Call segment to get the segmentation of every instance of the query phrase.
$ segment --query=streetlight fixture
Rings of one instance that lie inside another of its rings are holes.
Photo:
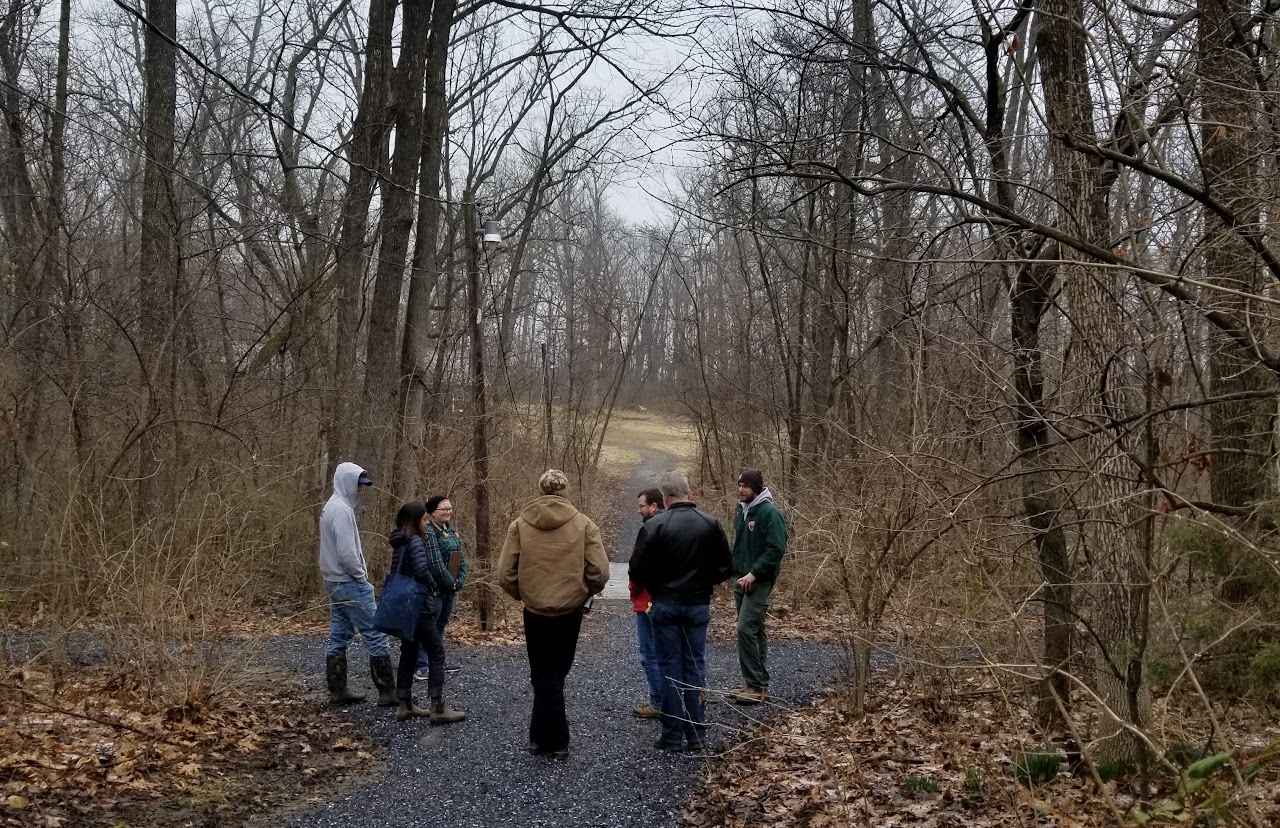
[[[482,242],[486,250],[491,252],[500,248],[502,243],[502,239],[498,222],[495,220],[486,220],[483,224],[483,235]]]

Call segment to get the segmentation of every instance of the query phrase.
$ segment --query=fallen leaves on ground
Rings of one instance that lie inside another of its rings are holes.
[[[87,668],[57,677],[29,666],[9,672],[0,693],[0,824],[10,826],[175,826],[191,824],[238,824],[245,816],[306,797],[311,790],[328,792],[348,778],[361,776],[377,761],[353,725],[337,714],[301,696],[297,688],[278,681],[228,689],[207,700],[194,693],[178,704],[160,701],[135,682],[129,672]]]
[[[1036,826],[1040,828],[1087,828],[1114,825],[1113,812],[1128,816],[1136,800],[1128,788],[1110,781],[1099,790],[1087,775],[1075,776],[1064,770],[1049,784],[1025,789],[1013,779],[1012,756],[1019,751],[1037,748],[1031,721],[987,675],[974,673],[943,688],[908,679],[892,680],[878,686],[868,714],[860,719],[849,713],[847,700],[834,695],[741,734],[742,740],[709,765],[702,785],[683,814],[682,824],[690,828],[780,826],[807,828],[859,825],[935,828],[985,828],[997,826]],[[1280,774],[1273,765],[1253,783],[1248,794],[1264,825],[1280,825]],[[1157,802],[1172,792],[1170,781],[1164,778]]]
[[[493,613],[487,630],[481,628],[478,614],[472,606],[460,607],[456,611],[447,629],[446,638],[446,646],[480,646],[524,644],[522,621],[518,612]],[[506,601],[505,595],[501,600]]]
[[[827,642],[844,641],[848,639],[850,631],[859,628],[852,613],[836,608],[823,609],[803,608],[792,608],[784,604],[771,607],[767,622],[767,630],[770,637],[782,640],[818,641]]]
[[[796,606],[780,601],[772,601],[766,619],[766,631],[770,640],[812,641],[843,644],[848,641],[851,630],[859,628],[852,614],[846,609],[835,607],[818,608],[805,605]],[[713,596],[709,637],[714,640],[735,640],[737,635],[736,626],[736,612],[732,590],[727,586],[716,590]]]

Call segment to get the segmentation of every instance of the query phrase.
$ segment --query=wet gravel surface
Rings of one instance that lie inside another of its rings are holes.
[[[392,708],[378,708],[368,703],[349,708],[347,714],[388,750],[385,774],[365,786],[279,824],[309,826],[449,825],[453,828],[493,828],[507,826],[675,826],[703,759],[689,755],[664,753],[653,748],[659,723],[633,717],[629,711],[646,697],[643,676],[634,652],[634,618],[627,604],[613,600],[593,611],[586,621],[566,690],[572,741],[568,760],[529,756],[524,752],[532,697],[524,651],[518,646],[456,648],[450,652],[462,669],[447,678],[446,699],[469,714],[462,724],[434,727],[423,721],[395,722]],[[777,641],[771,648],[772,695],[781,707],[802,704],[819,691],[835,672],[836,653],[821,644]],[[309,694],[322,695],[322,639],[278,639],[272,654],[291,665]],[[719,736],[730,742],[735,731],[768,711],[716,702],[707,709]],[[737,684],[736,654],[728,642],[714,642],[709,653],[709,685],[726,690]],[[365,653],[354,649],[350,654],[354,687],[372,690],[363,669]]]
[[[462,669],[448,677],[444,694],[452,705],[469,713],[465,723],[433,727],[423,720],[396,723],[392,709],[359,704],[345,713],[388,749],[385,770],[378,778],[323,805],[294,813],[278,825],[357,828],[394,825],[445,825],[455,828],[552,826],[587,828],[675,826],[706,758],[685,754],[668,754],[653,748],[659,723],[632,717],[631,708],[646,698],[643,674],[635,652],[634,616],[626,600],[599,601],[586,619],[566,691],[572,743],[567,760],[528,756],[524,751],[532,697],[524,651],[520,646],[459,647],[449,652]],[[838,654],[829,646],[807,642],[771,641],[772,700],[779,709],[803,704],[827,686],[837,672]],[[270,644],[269,656],[301,681],[307,694],[323,695],[323,640],[285,637]],[[633,491],[653,484],[656,475],[668,467],[669,458],[655,455],[641,468],[618,503],[631,516],[609,546],[614,560],[625,561],[639,525]],[[708,683],[712,689],[728,690],[739,683],[735,651],[730,640],[712,640],[708,654]],[[707,709],[717,736],[731,745],[736,730],[773,711],[718,702]],[[370,690],[363,652],[356,646],[349,654],[353,686]],[[732,620],[722,618],[712,626],[730,625]]]

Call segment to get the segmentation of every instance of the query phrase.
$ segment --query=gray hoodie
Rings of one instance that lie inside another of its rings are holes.
[[[751,502],[739,502],[739,507],[742,511],[744,517],[749,513],[752,508],[765,501],[773,502],[773,497],[770,489],[766,486]]]
[[[335,469],[333,484],[334,492],[321,512],[319,523],[319,566],[325,582],[363,582],[367,580],[367,572],[355,512],[359,477],[365,470],[357,464],[344,461]]]

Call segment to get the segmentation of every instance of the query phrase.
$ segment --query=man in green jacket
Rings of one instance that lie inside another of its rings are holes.
[[[737,608],[737,638],[740,669],[746,686],[732,692],[731,699],[740,704],[758,704],[766,700],[769,683],[765,622],[769,598],[779,572],[788,537],[786,525],[769,489],[765,486],[761,470],[745,469],[738,479],[739,507],[736,511],[734,543],[732,553],[735,604]]]

